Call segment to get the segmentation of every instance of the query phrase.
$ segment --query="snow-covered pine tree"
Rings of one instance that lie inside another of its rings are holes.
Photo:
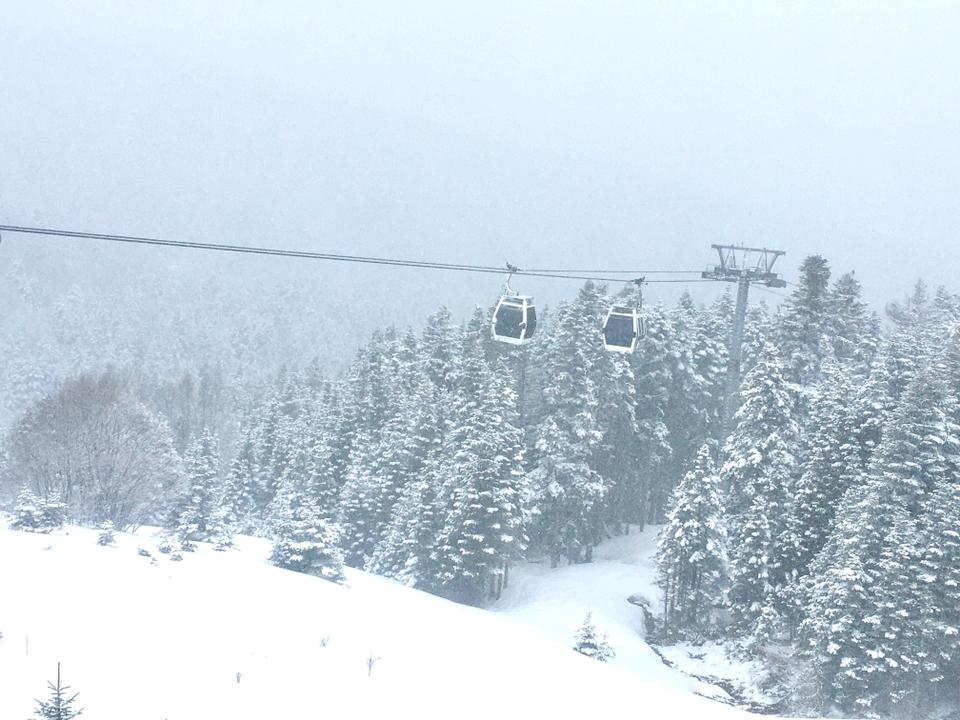
[[[742,351],[741,368],[741,384],[746,375],[761,358],[767,344],[773,341],[776,335],[776,326],[766,301],[760,297],[756,302],[751,304],[746,314]]]
[[[830,269],[826,259],[818,255],[810,255],[803,260],[799,269],[799,283],[782,310],[777,336],[779,346],[786,360],[790,379],[805,384],[816,381],[820,364],[830,343],[829,328],[831,317],[829,310],[831,297],[829,285]]]
[[[776,349],[768,343],[762,356],[746,376],[741,393],[742,404],[736,416],[736,427],[724,446],[721,479],[727,491],[728,530],[730,541],[730,600],[733,632],[750,643],[764,643],[776,630],[770,624],[787,610],[787,588],[796,576],[798,544],[792,505],[798,427],[794,417],[796,402],[795,390],[786,382],[784,365]]]
[[[707,382],[700,374],[696,355],[699,349],[701,316],[690,294],[685,292],[671,315],[672,333],[672,350],[669,356],[671,367],[665,414],[665,423],[669,432],[668,439],[671,449],[671,461],[668,466],[668,474],[675,478],[682,478],[694,461],[699,448],[707,438],[711,412],[711,400],[707,394]]]
[[[366,566],[368,571],[395,579],[404,584],[427,590],[435,589],[437,572],[433,565],[432,556],[445,514],[438,494],[443,478],[438,474],[439,466],[438,458],[432,457],[426,461],[421,477],[413,480],[405,486],[381,541],[377,545]]]
[[[810,396],[802,464],[795,488],[793,505],[798,536],[798,571],[803,573],[810,562],[821,550],[832,527],[834,514],[841,498],[849,487],[860,481],[864,469],[860,446],[857,440],[858,420],[856,403],[850,401],[857,396],[851,379],[834,360],[827,359],[821,365],[821,382],[809,390]]]
[[[13,518],[10,524],[10,529],[34,532],[50,532],[45,527],[44,518],[40,500],[37,496],[28,486],[24,485],[18,494],[14,508]]]
[[[191,444],[185,457],[186,477],[186,486],[181,497],[175,505],[170,528],[184,550],[192,550],[195,541],[208,541],[212,538],[214,517],[222,492],[222,484],[220,476],[220,467],[219,444],[216,438],[205,428],[198,439]]]
[[[335,475],[332,424],[329,408],[318,405],[309,413],[287,422],[285,443],[287,456],[279,482],[278,487],[303,494],[312,499],[328,520],[336,518],[339,489],[338,479]],[[277,515],[277,510],[272,507],[267,511],[271,519]],[[273,502],[279,502],[277,497]]]
[[[479,331],[467,330],[451,422],[451,430],[446,440],[450,448],[443,470],[446,478],[442,491],[445,515],[430,559],[435,592],[456,601],[476,605],[498,597],[505,585],[509,565],[520,553],[524,545],[523,500],[526,496],[523,466],[523,440],[521,431],[516,427],[517,396],[508,383],[506,368],[497,360],[490,368],[483,357]]]
[[[440,488],[444,485],[448,454],[443,450],[437,410],[431,403],[414,406],[418,412],[412,419],[407,443],[412,463],[400,496],[392,510],[390,519],[366,564],[368,571],[394,578],[409,585],[430,589],[437,575],[430,559],[446,514],[440,498]]]
[[[99,533],[97,539],[97,545],[102,546],[115,545],[115,529],[112,521],[106,520],[99,525]]]
[[[589,360],[590,350],[584,346],[587,318],[577,313],[574,304],[562,303],[558,309],[553,332],[547,341],[542,360],[546,382],[543,389],[544,417],[536,431],[535,449],[539,464],[530,474],[537,512],[533,541],[538,550],[546,554],[554,567],[564,558],[571,563],[587,560],[597,540],[598,521],[607,489],[603,479],[591,466],[593,454],[603,437],[597,417],[598,393]]]
[[[421,343],[425,365],[426,375],[436,388],[448,391],[452,389],[452,383],[451,376],[454,370],[454,360],[459,350],[459,339],[451,323],[451,315],[447,307],[440,307],[437,312],[431,315],[428,319],[422,334]]]
[[[209,523],[210,541],[213,545],[215,551],[224,551],[229,549],[235,547],[234,538],[234,527],[229,509],[221,505],[215,510]]]
[[[629,358],[635,381],[635,413],[639,430],[639,444],[635,461],[638,471],[637,484],[622,500],[630,516],[640,523],[641,531],[646,522],[661,521],[669,495],[677,479],[671,476],[669,472],[672,449],[669,443],[669,430],[665,422],[668,404],[668,388],[672,385],[673,353],[672,326],[669,315],[662,304],[658,303],[645,310],[647,321],[647,337]]]
[[[960,296],[952,293],[942,286],[938,286],[934,293],[930,308],[929,328],[927,330],[928,344],[932,351],[932,357],[937,356],[944,345],[945,339],[954,332],[960,323]]]
[[[10,529],[41,533],[49,533],[63,526],[67,518],[67,507],[56,494],[46,498],[40,498],[24,484],[18,496],[14,508],[13,519],[10,524]]]
[[[923,693],[930,696],[932,705],[956,705],[960,700],[960,688],[948,679],[960,677],[960,483],[950,479],[937,481],[928,498],[919,522],[920,530],[919,546],[920,550],[919,575],[923,590],[920,636],[926,639],[923,649],[925,655],[920,670],[925,681]]]
[[[915,705],[927,697],[923,682],[940,677],[942,654],[951,655],[950,640],[937,630],[946,631],[937,621],[950,613],[949,596],[932,590],[939,579],[947,580],[950,572],[930,550],[933,529],[946,530],[931,512],[931,502],[941,503],[948,523],[952,512],[946,491],[957,483],[956,457],[960,454],[960,432],[949,417],[956,400],[947,391],[941,368],[928,365],[915,373],[889,420],[865,481],[847,492],[826,545],[812,564],[805,605],[807,615],[801,628],[806,648],[825,689],[825,705],[860,714],[889,712],[894,706]]]
[[[657,560],[658,582],[664,593],[664,627],[668,636],[698,639],[710,636],[717,620],[713,609],[725,588],[725,539],[723,527],[723,511],[720,479],[714,465],[713,450],[710,444],[704,444],[699,451],[694,464],[672,494],[665,524],[658,537]]]
[[[222,503],[227,512],[227,523],[237,531],[244,533],[252,533],[257,527],[255,516],[259,493],[261,473],[256,450],[256,443],[253,429],[249,424],[241,428],[239,442],[226,479]]]
[[[642,450],[644,439],[636,415],[636,383],[629,360],[620,355],[605,353],[606,357],[596,364],[598,388],[598,419],[601,429],[602,439],[595,449],[591,463],[603,479],[607,489],[603,519],[606,526],[618,534],[628,532],[631,524],[642,524],[644,505],[642,498],[643,479],[636,458]]]
[[[280,514],[273,522],[273,541],[270,562],[278,567],[316,576],[334,582],[343,583],[343,555],[338,545],[339,533],[337,527],[323,518],[320,510],[313,501],[293,493],[285,493],[282,488],[280,501],[275,504]]]
[[[356,431],[353,436],[353,445],[339,498],[337,524],[341,529],[341,541],[346,565],[362,569],[376,545],[380,528],[377,522],[381,515],[378,499],[380,495],[376,487],[376,481],[373,470],[376,446],[372,435],[364,431]]]
[[[891,332],[887,333],[885,341],[882,345],[882,358],[886,364],[885,373],[889,383],[890,396],[897,401],[917,372],[929,358],[931,353],[931,311],[928,291],[924,281],[917,281],[912,292],[903,302],[891,302],[886,307],[886,313],[892,324]]]
[[[949,395],[956,400],[948,408],[951,422],[960,425],[960,324],[945,328],[943,348],[936,366],[941,373]]]
[[[291,461],[295,441],[299,434],[299,419],[306,409],[308,392],[301,376],[284,368],[279,375],[275,389],[262,405],[258,420],[251,428],[255,461],[249,468],[257,473],[254,477],[246,479],[245,486],[253,495],[253,530],[265,530],[271,522],[271,503],[279,491],[287,466]]]
[[[40,500],[40,504],[43,532],[49,532],[55,529],[59,529],[66,523],[68,511],[66,503],[61,500],[59,495],[54,494]]]
[[[722,435],[726,373],[729,349],[729,335],[732,322],[733,302],[730,292],[726,291],[711,306],[701,313],[693,351],[697,376],[701,379],[706,423],[706,437],[721,443],[723,439]]]
[[[839,711],[860,716],[879,711],[884,704],[880,694],[889,681],[888,673],[895,668],[884,660],[891,649],[889,639],[882,638],[880,613],[883,592],[875,580],[891,526],[906,517],[902,509],[885,504],[880,484],[853,486],[845,496],[837,513],[833,529],[824,548],[814,561],[804,582],[804,620],[800,627],[801,650],[811,661],[820,695],[813,699],[821,712]],[[890,657],[898,664],[895,654]]]
[[[828,336],[831,342],[834,357],[842,363],[851,363],[865,369],[873,359],[879,345],[880,331],[879,321],[875,314],[871,312],[861,298],[861,285],[853,272],[848,272],[839,277],[830,289],[827,305]]]
[[[48,686],[50,693],[48,699],[35,701],[37,706],[34,712],[34,717],[44,720],[71,720],[81,715],[84,709],[74,706],[79,693],[69,694],[70,687],[61,683],[60,664],[58,663],[56,684],[48,681]]]
[[[425,456],[425,449],[419,445],[411,430],[420,406],[431,401],[433,387],[425,373],[425,363],[421,361],[419,343],[410,332],[400,338],[392,328],[381,336],[375,334],[373,342],[360,353],[351,373],[351,396],[349,430],[350,449],[340,493],[337,521],[343,531],[343,547],[348,565],[362,568],[370,559],[378,543],[382,540],[396,503],[406,485]]]
[[[575,635],[573,649],[582,654],[599,661],[604,662],[615,657],[615,651],[609,643],[605,634],[600,636],[592,621],[592,613],[588,611],[582,623],[579,627]]]
[[[395,507],[407,484],[418,476],[430,447],[433,429],[429,427],[431,419],[424,411],[427,396],[420,391],[404,398],[397,415],[386,422],[375,442],[371,436],[364,446],[358,443],[341,492],[339,521],[344,531],[343,544],[348,566],[363,567],[371,558],[377,546],[384,538]],[[361,433],[358,437],[361,441],[367,436]]]
[[[597,518],[605,528],[617,533],[627,532],[630,524],[642,522],[643,504],[640,500],[641,471],[636,460],[643,440],[636,417],[636,389],[633,369],[627,356],[606,351],[602,345],[599,329],[611,302],[636,306],[641,302],[635,285],[628,288],[614,301],[604,295],[604,288],[588,283],[579,291],[573,307],[579,319],[580,344],[586,355],[586,364],[596,390],[596,417],[601,440],[593,449],[589,464],[600,475],[607,490],[602,517]],[[598,538],[603,534],[598,526],[595,531]]]

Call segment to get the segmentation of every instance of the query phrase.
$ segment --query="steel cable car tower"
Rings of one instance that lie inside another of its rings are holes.
[[[733,420],[737,407],[737,396],[739,391],[742,344],[749,289],[752,281],[770,288],[783,288],[787,283],[773,270],[774,263],[785,251],[746,247],[737,245],[724,245],[712,244],[712,248],[718,252],[720,264],[700,274],[705,279],[737,283],[737,297],[728,357],[725,390],[723,425],[726,435],[732,430]]]

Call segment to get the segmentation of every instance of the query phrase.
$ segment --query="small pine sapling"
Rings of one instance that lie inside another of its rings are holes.
[[[99,525],[99,532],[97,540],[97,545],[102,546],[110,546],[115,545],[114,525],[112,521],[107,520]]]
[[[13,514],[13,519],[9,525],[10,529],[32,532],[43,532],[43,519],[40,500],[28,487],[24,486],[18,495]]]
[[[604,662],[615,657],[615,653],[607,638],[606,633],[599,637],[591,618],[592,613],[588,611],[583,622],[576,633],[573,649],[582,654],[600,661]]]
[[[74,708],[73,704],[80,693],[68,694],[69,686],[63,685],[61,681],[60,670],[60,664],[58,663],[56,684],[48,682],[50,693],[48,700],[36,700],[37,706],[34,712],[34,716],[43,720],[71,720],[77,717],[84,711],[80,708]]]
[[[380,657],[374,657],[371,650],[366,661],[366,665],[368,673],[368,677],[371,677],[373,668],[376,662],[380,660]]]
[[[45,499],[41,499],[24,485],[18,496],[14,510],[14,519],[10,525],[10,529],[41,533],[49,533],[62,527],[66,520],[67,510],[65,504],[56,497]]]
[[[211,540],[215,551],[225,551],[235,547],[232,530],[231,529],[228,516],[226,511],[222,509],[215,512],[211,525]]]

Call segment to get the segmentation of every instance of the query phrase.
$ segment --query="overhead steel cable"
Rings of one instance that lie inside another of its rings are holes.
[[[149,237],[91,232],[53,228],[11,225],[0,225],[0,232],[105,241],[110,242],[226,252],[368,264],[491,274],[503,274],[509,271],[506,267],[449,263],[370,256],[351,255],[277,248],[177,240]],[[618,283],[625,282],[623,278],[597,276],[579,273],[618,274],[624,271],[614,270],[592,271],[532,270],[517,269],[512,274],[522,276]],[[675,278],[646,280],[647,283],[667,283],[712,282],[695,276],[689,279]],[[668,273],[693,273],[693,271],[648,271],[636,272],[638,274],[659,272]]]
[[[637,276],[643,276],[649,274],[700,274],[702,270],[672,270],[628,269],[624,270],[604,269],[567,269],[545,268],[528,268],[526,272],[561,273],[587,273],[610,274]]]

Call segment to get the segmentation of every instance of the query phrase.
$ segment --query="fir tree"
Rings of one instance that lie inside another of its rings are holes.
[[[664,526],[658,538],[657,559],[658,582],[664,593],[664,625],[670,635],[695,638],[709,635],[716,620],[712,608],[722,594],[725,582],[725,564],[723,518],[720,479],[714,467],[713,453],[709,444],[705,444],[699,451],[694,465],[674,491]]]
[[[669,442],[669,429],[666,423],[669,402],[668,389],[672,383],[673,361],[671,357],[673,353],[672,327],[668,314],[662,305],[658,304],[647,310],[647,336],[630,359],[636,385],[635,392],[636,406],[635,413],[639,429],[635,460],[639,475],[636,488],[624,499],[632,518],[639,522],[641,531],[646,522],[656,522],[662,519],[665,506],[676,480],[669,472],[673,450]]]
[[[840,500],[848,488],[859,481],[864,469],[864,461],[857,438],[858,424],[863,419],[856,416],[857,404],[851,402],[851,397],[856,397],[856,392],[841,369],[835,362],[827,361],[822,366],[822,381],[813,392],[807,423],[809,429],[805,445],[803,465],[795,487],[794,510],[799,543],[798,556],[798,569],[802,572],[824,545],[833,523],[833,517]]]
[[[642,480],[636,458],[643,440],[636,413],[636,382],[632,365],[625,355],[605,351],[596,333],[612,301],[602,295],[602,287],[590,292],[590,286],[585,286],[577,300],[586,327],[594,332],[580,339],[592,352],[589,357],[590,373],[597,389],[597,404],[596,415],[601,439],[593,450],[590,465],[602,477],[605,488],[605,503],[602,517],[597,518],[604,526],[594,529],[598,539],[608,527],[618,534],[628,531],[631,524],[641,522],[642,504],[640,500]],[[634,288],[616,302],[637,305],[639,301]]]
[[[392,511],[389,521],[365,566],[368,571],[392,577],[406,584],[427,589],[436,587],[437,572],[431,558],[446,515],[445,507],[439,494],[446,478],[444,474],[449,466],[449,457],[442,447],[436,415],[431,407],[423,406],[418,420],[411,428],[411,438],[419,444],[424,457],[412,471]]]
[[[699,447],[707,439],[711,420],[712,400],[707,394],[708,387],[707,382],[699,373],[698,361],[700,328],[700,315],[689,293],[684,293],[672,315],[672,350],[670,354],[670,385],[667,390],[668,399],[665,409],[665,423],[669,432],[668,440],[671,450],[671,460],[668,471],[671,476],[679,479],[693,463]]]
[[[315,576],[338,583],[343,581],[343,556],[338,546],[339,533],[336,526],[324,520],[320,511],[311,500],[291,494],[282,498],[280,516],[274,520],[274,538],[270,559],[271,563],[279,567]]]
[[[219,465],[219,448],[217,440],[205,428],[203,433],[189,448],[185,459],[186,471],[186,487],[179,501],[175,507],[171,528],[184,550],[191,550],[195,541],[209,541],[213,535],[214,516],[222,493]]]
[[[224,551],[234,547],[233,526],[228,508],[221,506],[216,509],[213,514],[209,525],[210,537],[210,541],[213,545],[215,551]]]
[[[382,540],[378,543],[366,565],[367,571],[393,578],[404,584],[429,590],[437,588],[437,573],[432,558],[437,539],[445,513],[436,489],[440,486],[442,479],[433,467],[438,462],[432,459],[427,462],[422,479],[415,479],[406,486],[395,508]]]
[[[256,528],[255,515],[260,475],[260,469],[257,457],[254,435],[251,426],[244,426],[240,432],[240,439],[226,479],[222,502],[227,511],[229,523],[239,531],[249,533]]]
[[[459,341],[452,325],[450,312],[445,307],[441,307],[437,312],[430,316],[424,329],[421,342],[425,364],[426,375],[436,388],[448,391],[452,389],[452,376],[455,366],[454,359],[459,350],[458,345]]]
[[[889,394],[896,402],[919,370],[930,359],[932,337],[931,326],[931,311],[927,287],[921,280],[915,284],[912,294],[903,301],[890,303],[886,307],[887,315],[893,325],[892,331],[887,334],[886,340],[883,344],[883,359],[885,363],[885,374],[889,383]]]
[[[742,392],[742,405],[736,416],[737,425],[725,446],[721,478],[728,490],[730,553],[730,599],[734,629],[753,643],[763,643],[778,631],[770,622],[782,617],[787,608],[787,589],[797,574],[798,541],[791,503],[798,429],[794,417],[796,398],[784,376],[784,368],[775,349],[768,345],[762,357],[746,377]]]
[[[706,425],[706,437],[721,442],[722,436],[725,386],[729,347],[729,334],[732,321],[733,303],[729,290],[723,294],[705,311],[701,314],[693,350],[696,372],[701,384],[703,403]]]
[[[933,696],[934,701],[956,704],[960,699],[957,687],[947,679],[960,676],[960,485],[955,480],[940,481],[933,487],[920,520],[920,540],[919,579],[922,583],[923,591],[920,636],[928,641],[922,649],[925,655],[921,669],[925,682],[925,692]]]
[[[547,383],[543,389],[545,415],[536,431],[535,451],[539,466],[530,474],[539,511],[534,539],[538,548],[547,554],[555,567],[563,557],[570,563],[589,560],[593,547],[599,539],[598,531],[607,485],[593,466],[594,454],[603,438],[598,416],[599,394],[592,372],[591,351],[584,341],[590,321],[589,313],[579,312],[575,304],[562,304],[558,311],[556,324],[544,354],[543,364]],[[588,285],[583,292],[594,293],[593,287]]]
[[[381,494],[375,486],[377,481],[373,473],[374,442],[372,436],[364,432],[358,432],[354,437],[354,442],[339,499],[337,523],[341,530],[341,541],[346,564],[352,567],[363,568],[377,543],[380,529],[378,521],[382,514],[379,501]]]
[[[832,315],[829,311],[831,297],[829,289],[830,270],[827,260],[817,254],[805,258],[800,265],[798,286],[791,295],[783,311],[778,334],[778,344],[786,359],[791,380],[805,383],[815,381],[819,372],[820,363],[825,355],[830,339],[829,325]]]
[[[504,586],[509,565],[519,554],[524,544],[523,523],[524,474],[522,466],[523,452],[522,434],[515,425],[517,397],[505,380],[505,369],[498,362],[492,369],[486,366],[477,336],[473,334],[465,345],[466,354],[458,385],[457,404],[451,418],[453,426],[447,442],[453,447],[443,471],[447,477],[443,489],[445,515],[431,558],[435,573],[435,591],[456,601],[477,605],[498,597]]]
[[[865,368],[872,360],[878,348],[880,332],[878,319],[861,299],[861,286],[853,272],[848,272],[838,278],[831,288],[827,303],[828,336],[831,342],[834,357],[841,362],[852,362]]]

